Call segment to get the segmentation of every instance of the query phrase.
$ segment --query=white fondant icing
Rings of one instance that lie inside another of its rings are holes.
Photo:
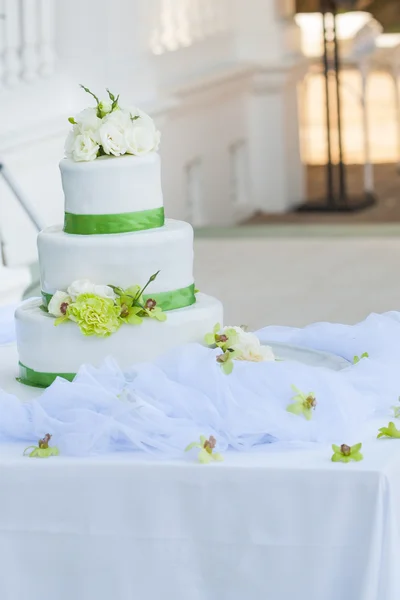
[[[74,214],[114,214],[134,212],[158,208],[163,206],[163,199],[161,183],[161,167],[159,155],[154,152],[141,157],[127,155],[120,157],[101,157],[91,162],[75,162],[69,159],[61,160],[60,167],[65,198],[65,211]]]
[[[16,312],[16,327],[20,362],[26,366],[39,372],[60,373],[76,373],[82,364],[91,364],[97,366],[108,356],[114,357],[122,368],[127,368],[135,363],[152,360],[171,348],[185,343],[194,342],[203,343],[204,335],[213,329],[215,324],[223,321],[223,308],[219,301],[209,296],[199,293],[196,304],[190,307],[168,312],[167,321],[161,322],[151,319],[145,319],[142,325],[138,326],[123,325],[117,332],[107,338],[85,337],[75,323],[67,322],[55,327],[54,318],[40,310],[41,299],[33,299],[21,305]]]
[[[119,287],[126,288],[134,284],[144,285],[152,274],[160,270],[158,277],[148,288],[148,293],[155,293],[169,291],[186,287],[193,283],[193,229],[188,223],[167,219],[165,227],[133,233],[108,235],[90,235],[86,236],[66,234],[60,226],[49,227],[39,234],[38,243],[42,288],[44,292],[53,293],[58,290],[66,290],[74,280],[87,279],[96,284],[111,284]]]

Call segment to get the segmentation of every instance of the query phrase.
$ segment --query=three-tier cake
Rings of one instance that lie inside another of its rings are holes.
[[[157,152],[159,136],[150,117],[137,109],[121,110],[114,95],[110,94],[110,102],[101,102],[72,119],[73,128],[66,145],[66,158],[59,162],[65,199],[65,225],[49,227],[38,235],[42,296],[23,303],[16,311],[16,327],[20,366],[20,380],[26,384],[47,387],[58,375],[71,380],[83,364],[100,365],[108,355],[114,357],[123,370],[136,362],[152,360],[172,347],[189,342],[203,342],[204,336],[217,322],[222,323],[222,306],[219,301],[195,290],[193,274],[193,229],[188,223],[164,218],[160,158]]]

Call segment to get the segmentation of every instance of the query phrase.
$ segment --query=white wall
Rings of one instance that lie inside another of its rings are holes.
[[[191,220],[197,225],[229,225],[239,221],[257,209],[278,212],[294,207],[303,197],[303,169],[299,153],[296,86],[303,73],[298,67],[298,34],[292,23],[278,19],[275,0],[191,0],[184,5],[208,6],[207,13],[194,17],[194,12],[175,11],[171,17],[161,10],[163,0],[57,0],[53,24],[55,71],[49,67],[45,80],[35,54],[32,80],[26,81],[18,75],[13,88],[7,84],[0,92],[0,155],[10,168],[45,223],[50,224],[62,220],[62,194],[57,163],[63,153],[63,142],[68,128],[67,117],[87,105],[89,98],[77,87],[80,82],[98,90],[105,85],[120,93],[126,102],[136,102],[153,112],[163,133],[162,149],[164,190],[167,213],[174,217]],[[10,193],[0,184],[0,228],[9,265],[28,264],[36,259],[36,232]],[[18,43],[29,54],[37,42],[24,45],[20,39]],[[170,6],[183,6],[182,0],[175,0]]]

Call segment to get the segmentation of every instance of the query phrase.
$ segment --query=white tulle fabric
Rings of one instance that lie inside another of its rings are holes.
[[[166,457],[182,456],[185,446],[202,435],[214,435],[222,452],[230,447],[238,451],[247,451],[274,441],[356,443],[366,419],[385,413],[397,402],[400,391],[400,312],[381,315],[372,315],[364,322],[355,326],[321,323],[301,329],[268,326],[257,333],[262,342],[284,342],[334,353],[352,361],[353,357],[368,351],[370,357],[339,372],[300,364],[295,362],[235,363],[233,374],[226,376],[215,361],[216,351],[195,344],[177,348],[155,362],[136,365],[127,373],[123,373],[112,359],[107,360],[100,369],[84,365],[73,383],[59,379],[36,400],[25,403],[4,392],[0,392],[0,439],[34,442],[48,432],[53,435],[53,442],[63,454],[80,456],[117,451],[140,451]],[[286,408],[293,396],[292,383],[305,392],[315,392],[318,404],[311,422],[287,412]]]

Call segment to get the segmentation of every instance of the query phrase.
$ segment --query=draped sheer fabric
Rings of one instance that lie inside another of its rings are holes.
[[[311,443],[319,442],[354,443],[366,420],[388,412],[389,408],[397,402],[400,391],[400,313],[394,312],[381,315],[373,314],[360,324],[353,326],[324,323],[315,324],[302,329],[283,327],[268,327],[256,332],[262,343],[282,342],[333,353],[349,360],[349,367],[339,372],[290,361],[255,363],[236,361],[233,373],[227,377],[215,360],[218,351],[194,344],[179,347],[154,362],[135,365],[124,374],[111,357],[99,368],[84,365],[72,383],[59,379],[34,401],[22,402],[15,396],[0,391],[0,440],[35,442],[47,432],[53,435],[52,441],[64,455],[82,456],[129,450],[155,454],[160,457],[182,457],[185,447],[201,435],[217,438],[219,452],[231,448],[238,451],[248,451],[276,441]],[[318,403],[311,422],[286,411],[294,394],[291,385],[306,393],[314,392]],[[352,365],[354,355],[361,356],[365,351],[370,356]]]

